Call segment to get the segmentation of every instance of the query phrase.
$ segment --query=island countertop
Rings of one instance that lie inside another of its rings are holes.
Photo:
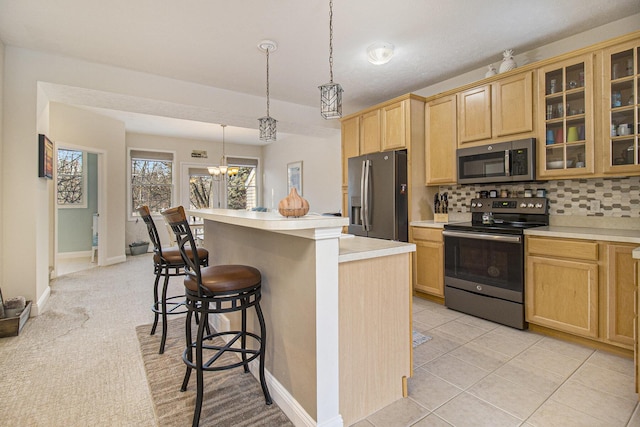
[[[324,228],[333,228],[347,226],[349,219],[346,217],[326,216],[317,214],[308,214],[302,217],[285,217],[276,212],[262,212],[227,209],[215,209],[210,208],[204,209],[188,210],[188,215],[227,224],[236,225],[270,231],[287,231],[304,230]]]

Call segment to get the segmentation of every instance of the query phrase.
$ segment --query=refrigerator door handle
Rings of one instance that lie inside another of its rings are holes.
[[[363,166],[363,189],[362,194],[363,200],[362,207],[361,212],[362,210],[363,219],[362,223],[365,231],[370,231],[370,220],[369,199],[370,185],[370,170],[371,160],[365,160]]]
[[[360,222],[364,229],[365,219],[364,213],[365,203],[364,205],[365,197],[365,182],[366,164],[366,160],[363,160],[362,163],[361,173],[360,186]]]

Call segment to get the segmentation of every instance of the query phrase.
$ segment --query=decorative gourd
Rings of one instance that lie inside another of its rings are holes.
[[[295,188],[292,188],[288,196],[283,199],[279,202],[278,209],[279,213],[283,216],[288,217],[299,217],[303,216],[307,214],[309,210],[309,205],[308,201],[300,196]]]

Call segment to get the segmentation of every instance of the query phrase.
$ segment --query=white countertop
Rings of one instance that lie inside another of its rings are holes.
[[[380,257],[406,253],[415,252],[416,248],[415,244],[379,239],[362,237],[350,235],[344,235],[340,237],[339,256],[339,263]]]
[[[276,212],[260,212],[240,210],[224,209],[197,209],[197,210],[187,210],[188,215],[223,223],[265,230],[276,231],[284,231],[303,230],[325,228],[331,228],[347,226],[349,221],[348,217],[325,216],[317,214],[308,214],[302,217],[295,218],[289,217],[284,217]]]
[[[640,230],[635,230],[596,228],[558,226],[557,226],[547,226],[528,229],[524,231],[525,235],[552,237],[608,241],[626,243],[636,243],[640,244]]]

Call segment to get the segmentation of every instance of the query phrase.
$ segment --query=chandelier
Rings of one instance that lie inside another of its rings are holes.
[[[225,129],[227,125],[220,125],[222,128],[222,155],[220,161],[219,166],[210,166],[207,168],[210,175],[214,176],[214,179],[218,178],[222,175],[223,176],[227,173],[228,169],[226,162],[225,153]]]
[[[329,56],[330,82],[323,85],[319,86],[321,93],[321,116],[326,119],[340,118],[342,115],[342,94],[343,90],[340,84],[333,82],[333,46],[332,42],[333,36],[333,27],[332,23],[333,13],[333,1],[329,0]]]
[[[268,142],[276,140],[276,126],[277,120],[269,116],[269,108],[270,104],[269,93],[269,57],[270,51],[274,51],[277,49],[277,45],[274,41],[264,40],[258,44],[258,48],[262,51],[266,52],[266,97],[267,103],[266,112],[266,116],[262,117],[258,119],[259,125],[259,139]]]

